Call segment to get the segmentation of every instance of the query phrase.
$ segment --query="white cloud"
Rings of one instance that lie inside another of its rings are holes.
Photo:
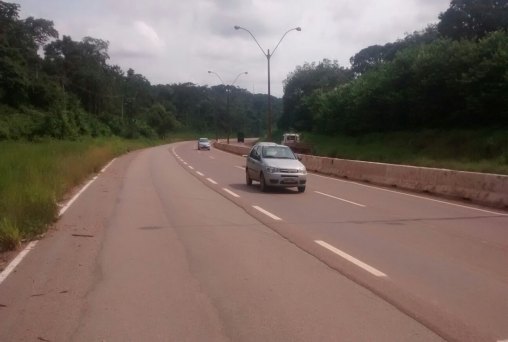
[[[282,81],[299,65],[308,62],[319,61],[324,58],[337,59],[341,65],[348,66],[350,57],[363,48],[375,44],[381,44],[401,38],[407,33],[422,29],[429,24],[437,21],[439,13],[447,9],[450,3],[443,0],[279,0],[146,0],[142,1],[120,0],[44,0],[21,0],[21,17],[32,16],[53,20],[61,35],[71,35],[73,39],[79,40],[88,35],[110,41],[110,63],[119,65],[125,70],[132,68],[145,76],[153,83],[168,83],[189,82],[214,85],[219,81],[206,72],[211,69],[219,73],[226,82],[231,82],[239,72],[248,71],[248,75],[240,77],[237,84],[251,91],[267,92],[267,60],[247,32],[234,30],[233,25],[240,25],[251,30],[264,50],[273,49],[287,29],[297,26],[302,26],[302,32],[292,32],[286,36],[271,60],[272,95],[282,96]]]
[[[142,38],[145,38],[150,45],[154,48],[158,49],[162,49],[163,48],[165,44],[160,39],[157,33],[154,29],[144,22],[142,21],[135,21],[134,23],[134,27],[136,31],[140,34]]]
[[[110,53],[113,64],[117,64],[120,60],[125,59],[142,58],[149,59],[159,57],[165,54],[165,47],[166,43],[159,36],[155,29],[143,21],[139,20],[135,20],[131,22],[122,22],[111,19],[106,21],[97,23],[92,27],[85,31],[85,35],[95,37],[99,37],[110,42]]]

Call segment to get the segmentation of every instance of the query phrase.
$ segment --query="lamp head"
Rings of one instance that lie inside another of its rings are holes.
[[[296,27],[297,32],[298,31],[301,31],[301,27]]]
[[[237,25],[235,25],[234,28],[236,30],[240,29],[241,27]]]

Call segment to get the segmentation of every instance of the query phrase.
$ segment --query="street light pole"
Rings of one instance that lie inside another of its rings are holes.
[[[286,31],[277,44],[271,54],[268,48],[266,53],[257,40],[253,34],[247,29],[237,25],[233,27],[236,30],[243,30],[249,33],[256,43],[264,55],[267,59],[268,79],[268,104],[267,127],[267,140],[270,141],[272,140],[272,113],[271,92],[270,69],[270,60],[271,58],[282,41],[288,33],[294,30],[301,31],[301,27],[297,27],[290,29]]]
[[[223,80],[219,74],[213,71],[208,71],[209,74],[215,74],[226,88],[227,97],[226,108],[226,114],[228,122],[227,144],[229,144],[230,135],[231,131],[231,121],[229,113],[230,103],[230,96],[231,88],[236,82],[240,76],[245,74],[246,76],[248,73],[247,71],[239,73],[231,84],[226,85]],[[217,134],[216,132],[217,136],[216,140],[218,140],[218,132]],[[217,131],[217,126],[216,129]]]

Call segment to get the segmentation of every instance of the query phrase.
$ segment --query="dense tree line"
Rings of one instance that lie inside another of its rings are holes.
[[[366,47],[350,58],[351,67],[343,67],[328,59],[299,66],[285,80],[283,99],[273,98],[274,116],[279,128],[331,134],[336,133],[359,134],[383,131],[489,127],[508,128],[508,0],[452,0],[448,9],[439,16],[439,22],[394,42]],[[89,37],[77,42],[64,35],[61,39],[50,20],[19,17],[19,5],[0,1],[0,139],[36,138],[45,136],[68,138],[114,134],[126,137],[164,137],[179,129],[209,132],[222,136],[239,132],[259,136],[266,130],[266,95],[250,93],[243,89],[221,85],[212,87],[200,86],[190,83],[153,85],[142,75],[131,69],[125,72],[118,66],[109,64],[108,42]]]
[[[365,48],[351,58],[351,68],[343,68],[326,60],[318,64],[312,63],[299,67],[285,80],[284,97],[284,110],[278,124],[283,128],[306,129],[325,134],[341,133],[352,134],[406,130],[495,127],[508,129],[508,0],[452,0],[448,10],[442,13],[438,24],[428,26],[425,30],[407,35],[404,39],[383,45],[376,45]]]
[[[74,138],[84,135],[99,136],[113,134],[130,138],[143,137],[164,137],[179,129],[208,132],[213,132],[221,136],[242,131],[250,135],[258,135],[265,130],[267,105],[266,95],[252,94],[240,88],[221,85],[212,87],[200,86],[189,83],[177,84],[153,85],[142,75],[131,69],[125,72],[118,66],[109,64],[108,42],[87,36],[81,41],[75,41],[69,36],[60,37],[50,20],[31,18],[19,19],[19,4],[0,1],[0,139],[35,139],[46,136],[65,139]],[[280,99],[272,98],[275,117],[280,116],[282,105]],[[226,106],[227,91],[230,99],[229,112]]]

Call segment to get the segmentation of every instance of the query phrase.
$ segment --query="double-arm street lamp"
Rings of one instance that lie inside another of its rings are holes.
[[[264,55],[267,59],[268,73],[268,102],[267,133],[267,140],[270,141],[272,140],[272,118],[271,97],[270,74],[270,59],[273,55],[283,39],[290,32],[294,30],[301,31],[300,27],[293,28],[286,31],[277,44],[270,54],[269,48],[266,53],[253,34],[247,29],[240,26],[234,26],[234,30],[243,30],[249,33],[256,43]]]
[[[228,122],[228,127],[227,142],[229,145],[229,141],[231,129],[231,119],[229,114],[230,100],[230,96],[231,88],[236,82],[241,75],[248,74],[248,72],[243,72],[239,73],[233,81],[233,82],[229,84],[225,84],[223,80],[219,74],[213,71],[208,71],[209,74],[213,74],[217,76],[221,82],[226,88],[227,97],[226,110],[226,114]],[[218,136],[217,139],[218,141]]]

